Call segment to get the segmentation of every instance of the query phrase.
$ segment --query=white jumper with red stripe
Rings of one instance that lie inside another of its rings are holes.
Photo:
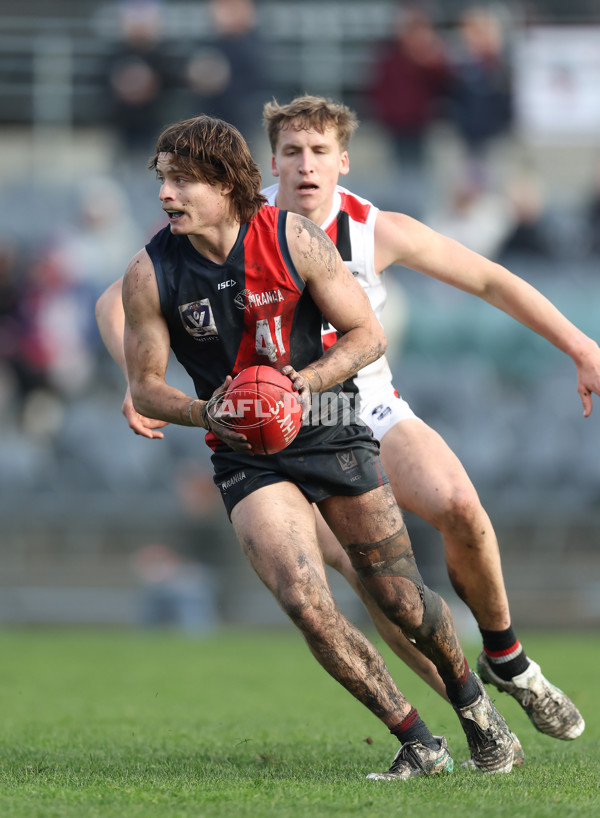
[[[378,208],[367,200],[338,185],[335,190],[330,213],[320,226],[334,242],[344,262],[367,293],[372,307],[380,322],[387,295],[384,273],[377,274],[374,264],[374,231]],[[359,392],[361,408],[381,395],[381,390],[388,391],[392,385],[392,376],[387,359],[383,356],[365,367],[344,385],[344,392]],[[337,339],[337,332],[329,324],[325,324],[322,332],[324,349],[330,347]],[[263,190],[269,204],[274,205],[279,186],[275,184]]]

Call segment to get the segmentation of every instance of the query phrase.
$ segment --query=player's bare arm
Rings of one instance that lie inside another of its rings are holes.
[[[136,410],[144,415],[183,425],[200,425],[200,422],[192,424],[189,417],[189,405],[194,398],[168,385],[165,379],[169,357],[170,343],[168,328],[160,309],[158,289],[152,263],[146,251],[142,250],[130,262],[123,281],[123,302],[125,317],[124,349],[132,397]]]
[[[144,249],[138,253],[131,262],[123,280],[123,302],[125,318],[124,348],[132,398],[136,410],[144,415],[180,425],[200,427],[212,431],[233,448],[246,451],[250,446],[243,436],[220,424],[207,414],[208,402],[189,395],[167,384],[166,375],[170,350],[170,338],[167,325],[161,311],[157,284],[152,263],[147,253]],[[214,392],[214,398],[224,392],[231,382],[229,375],[225,382]]]
[[[121,278],[106,289],[98,299],[95,310],[96,321],[103,341],[110,354],[122,371],[127,385],[126,392],[121,409],[130,427],[137,434],[152,439],[162,439],[165,435],[159,430],[165,426],[166,422],[146,417],[137,412],[134,408],[129,386],[123,342],[125,319],[122,301],[122,294],[123,278]]]
[[[386,340],[381,326],[371,308],[367,295],[344,264],[331,240],[318,226],[304,217],[289,213],[287,220],[287,236],[290,253],[297,270],[306,283],[314,301],[330,324],[336,328],[342,337],[311,367],[306,368],[301,374],[307,379],[313,391],[322,391],[342,382],[385,352]]]
[[[506,313],[550,342],[573,360],[577,369],[577,390],[581,398],[586,418],[592,411],[592,393],[600,394],[600,346],[571,322],[537,289],[502,266],[478,254],[456,241],[403,214],[384,212],[378,214],[375,231],[375,255],[376,269],[380,271],[395,263],[423,273],[478,297]]]
[[[115,360],[127,380],[127,372],[123,344],[123,335],[125,322],[122,301],[122,287],[123,279],[121,278],[106,289],[98,299],[95,309],[95,315],[101,337],[110,355]]]

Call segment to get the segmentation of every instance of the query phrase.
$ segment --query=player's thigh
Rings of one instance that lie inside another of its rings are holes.
[[[396,535],[403,530],[404,524],[401,511],[388,483],[372,490],[356,496],[341,496],[331,497],[318,504],[324,518],[344,548],[359,544],[377,544]]]
[[[401,507],[436,525],[454,508],[473,506],[479,503],[475,489],[459,459],[440,435],[420,419],[408,419],[395,424],[384,436],[381,442],[380,459],[396,498]]]
[[[323,515],[348,553],[352,565],[358,574],[365,589],[373,598],[384,614],[398,624],[402,623],[407,626],[417,625],[422,618],[423,602],[423,584],[416,565],[400,509],[395,501],[391,487],[387,484],[359,496],[330,498],[319,504]]]
[[[358,581],[354,570],[347,554],[330,528],[327,524],[317,506],[313,505],[316,521],[316,527],[319,546],[325,562],[329,566],[333,568],[347,578],[355,588]]]
[[[278,482],[260,488],[244,497],[232,510],[231,519],[236,535],[248,560],[265,585],[279,598],[281,589],[290,587],[297,583],[305,583],[308,574],[324,580],[325,572],[322,557],[317,542],[315,518],[313,507],[294,484],[287,482]]]

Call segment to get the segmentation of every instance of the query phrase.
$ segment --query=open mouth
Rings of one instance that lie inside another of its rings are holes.
[[[173,222],[178,220],[184,215],[183,211],[171,210],[165,210],[165,212],[169,220],[169,221]]]
[[[316,185],[312,183],[303,183],[298,186],[298,190],[301,192],[310,192],[315,191],[318,189],[317,185]]]

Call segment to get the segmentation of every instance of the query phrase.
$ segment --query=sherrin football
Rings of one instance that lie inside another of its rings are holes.
[[[245,368],[235,377],[224,395],[215,415],[228,417],[226,422],[247,438],[255,454],[274,454],[283,450],[294,440],[300,430],[302,419],[302,405],[290,379],[271,367],[262,365]]]

